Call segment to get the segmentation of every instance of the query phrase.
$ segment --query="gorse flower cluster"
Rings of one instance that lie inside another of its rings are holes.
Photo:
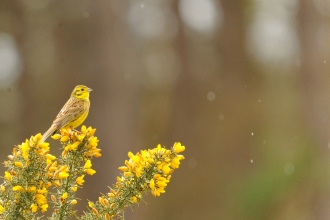
[[[75,196],[76,191],[83,186],[85,175],[92,175],[96,173],[92,166],[92,159],[101,156],[97,137],[94,136],[96,129],[82,127],[80,132],[62,129],[60,134],[56,134],[51,137],[60,141],[63,149],[61,156],[57,158],[50,153],[49,143],[42,142],[42,135],[38,134],[14,148],[12,153],[4,163],[7,168],[4,175],[4,182],[0,187],[0,219],[14,220],[19,219],[41,219],[44,212],[51,208],[52,212],[50,219],[66,219],[74,217],[78,219],[123,219],[124,209],[137,203],[142,199],[142,193],[151,192],[155,197],[165,192],[165,188],[169,182],[173,171],[179,167],[180,162],[184,157],[178,154],[186,149],[179,143],[175,143],[172,149],[168,150],[158,145],[156,149],[143,150],[136,154],[128,152],[129,160],[124,161],[126,165],[118,168],[123,173],[117,178],[117,182],[111,187],[108,193],[102,194],[96,202],[88,201],[88,210],[81,216],[77,216],[74,207],[78,200]]]
[[[83,126],[80,133],[65,130],[61,130],[61,135],[57,134],[52,137],[55,139],[59,139],[63,146],[62,156],[59,159],[50,153],[49,143],[41,141],[42,135],[38,134],[13,149],[13,154],[8,156],[9,160],[4,163],[8,169],[5,173],[4,177],[5,181],[1,186],[0,200],[1,198],[0,210],[1,216],[6,219],[31,219],[37,217],[37,211],[45,212],[49,208],[48,199],[50,197],[54,207],[52,219],[63,219],[74,214],[72,207],[77,201],[74,196],[78,186],[83,184],[83,179],[85,174],[94,175],[95,171],[91,169],[91,163],[90,159],[101,156],[100,151],[97,147],[98,139],[93,135],[97,129],[87,128]],[[49,189],[56,187],[55,193],[51,193]]]
[[[90,212],[81,218],[83,219],[102,219],[111,219],[121,214],[126,206],[132,206],[140,201],[142,197],[142,193],[150,191],[155,196],[160,196],[160,193],[165,193],[165,188],[170,180],[172,172],[179,167],[180,161],[185,157],[177,154],[185,150],[185,147],[179,143],[175,143],[172,149],[170,150],[163,148],[159,145],[155,148],[151,150],[143,150],[135,155],[131,152],[127,153],[130,159],[125,161],[125,166],[119,167],[119,170],[122,171],[122,175],[117,177],[117,182],[113,186],[108,193],[100,197],[97,203],[89,202]]]

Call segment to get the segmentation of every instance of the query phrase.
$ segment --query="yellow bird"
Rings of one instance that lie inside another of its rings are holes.
[[[64,128],[74,129],[75,128],[82,124],[87,117],[89,112],[90,104],[89,97],[89,93],[93,90],[83,85],[77,85],[74,89],[69,100],[65,104],[61,110],[56,117],[51,126],[43,135],[42,139],[43,143],[49,136],[54,134],[61,129]]]

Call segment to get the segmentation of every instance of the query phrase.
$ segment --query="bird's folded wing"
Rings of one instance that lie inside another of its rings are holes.
[[[69,99],[62,109],[58,114],[56,118],[53,122],[59,130],[60,129],[66,126],[69,122],[73,121],[78,117],[81,115],[84,110],[84,102],[83,100]]]

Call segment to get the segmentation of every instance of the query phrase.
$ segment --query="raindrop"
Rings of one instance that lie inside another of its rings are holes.
[[[219,120],[223,121],[224,119],[224,114],[219,114]]]
[[[215,93],[211,91],[209,93],[208,91],[207,98],[209,101],[214,101],[216,97]]]
[[[284,166],[284,173],[287,175],[291,175],[294,171],[295,168],[294,165],[290,162],[288,163]]]
[[[254,162],[252,158],[250,161],[252,164]]]
[[[145,7],[143,3],[139,5],[141,6],[139,7],[144,8]]]
[[[324,63],[326,63],[326,60],[324,60]]]
[[[255,133],[251,132],[251,135],[254,136],[254,134]]]
[[[258,102],[260,103],[261,101],[259,98]]]

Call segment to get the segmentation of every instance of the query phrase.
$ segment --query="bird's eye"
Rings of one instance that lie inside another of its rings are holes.
[[[84,88],[82,88],[81,91],[84,91]]]

